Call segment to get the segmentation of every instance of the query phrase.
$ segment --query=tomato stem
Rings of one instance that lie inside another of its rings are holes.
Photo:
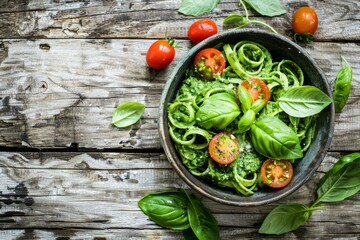
[[[171,46],[174,48],[181,48],[181,46],[180,46],[175,43],[175,39],[173,38],[165,38],[165,39],[169,44]]]

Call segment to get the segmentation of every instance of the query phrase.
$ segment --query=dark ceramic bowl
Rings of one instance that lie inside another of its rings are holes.
[[[290,59],[297,63],[304,72],[305,84],[310,85],[314,85],[332,97],[332,93],[327,81],[322,71],[317,67],[316,63],[303,48],[286,38],[280,35],[268,32],[256,30],[231,30],[222,32],[211,37],[194,46],[189,51],[177,65],[167,82],[163,91],[160,104],[159,115],[159,130],[162,144],[169,161],[181,178],[189,185],[199,193],[211,199],[221,203],[240,206],[253,206],[265,204],[276,201],[286,196],[300,188],[314,173],[321,163],[330,145],[333,133],[334,125],[334,108],[333,103],[320,113],[317,123],[315,136],[310,147],[305,153],[303,158],[295,161],[294,168],[294,176],[291,182],[283,188],[279,189],[260,189],[250,196],[242,196],[234,191],[219,187],[209,182],[203,180],[191,174],[183,164],[171,138],[168,131],[167,105],[172,102],[179,87],[184,77],[185,70],[192,64],[194,57],[198,51],[204,48],[213,47],[222,43],[236,43],[241,40],[249,40],[257,42],[267,48],[275,59]]]

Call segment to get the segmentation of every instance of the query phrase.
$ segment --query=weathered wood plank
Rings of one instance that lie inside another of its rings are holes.
[[[161,229],[145,229],[141,230],[135,229],[118,229],[98,230],[86,229],[88,230],[76,229],[71,229],[63,230],[59,229],[53,230],[26,229],[22,230],[18,230],[4,230],[0,231],[0,238],[5,240],[10,239],[45,239],[68,240],[132,240],[155,239],[178,240],[183,240],[181,231],[173,231]],[[269,236],[256,234],[256,229],[244,228],[220,228],[221,234],[221,238],[224,240],[237,239],[316,239],[335,239],[357,240],[358,236],[356,232],[350,232],[344,233],[340,230],[350,226],[330,223],[325,228],[324,226],[312,223],[315,226],[306,226],[302,227],[302,232],[297,231],[290,235],[282,236],[277,236],[271,235]],[[330,229],[339,229],[341,233],[337,234],[333,231],[327,231]],[[321,232],[321,235],[316,233]]]
[[[19,234],[18,236],[37,233],[41,236],[67,236],[66,234],[84,239],[101,235],[109,239],[124,239],[129,236],[141,238],[153,236],[162,236],[167,239],[177,239],[181,236],[179,232],[169,231],[161,228],[149,220],[139,209],[137,205],[138,200],[149,192],[178,188],[190,189],[175,173],[163,154],[98,153],[66,153],[62,152],[50,153],[21,153],[3,152],[0,157],[0,189],[1,193],[0,228],[5,229],[28,229],[28,232],[9,230],[0,232],[0,237],[9,234]],[[318,171],[307,183],[296,192],[278,202],[259,207],[236,207],[219,204],[208,199],[204,199],[204,203],[214,214],[219,223],[221,234],[226,239],[233,237],[261,237],[257,231],[266,214],[279,204],[293,202],[309,204],[315,199],[316,185],[321,176],[326,172],[339,157],[340,153],[332,153],[327,155]],[[287,238],[320,237],[354,237],[360,234],[360,195],[359,194],[339,203],[325,204],[323,209],[314,212],[309,221],[298,230],[280,237]],[[89,229],[88,233],[84,233],[84,228]],[[135,229],[143,229],[142,234]]]
[[[158,133],[157,119],[159,102],[163,87],[174,66],[192,46],[189,41],[178,41],[182,48],[178,48],[175,59],[169,67],[162,71],[153,71],[146,66],[145,55],[152,40],[56,40],[47,39],[31,41],[25,40],[4,40],[0,45],[0,122],[0,146],[45,148],[77,146],[81,148],[97,148],[138,149],[161,148]],[[353,43],[321,43],[306,44],[306,49],[315,59],[330,82],[335,80],[337,72],[341,67],[340,55],[344,56],[353,68],[353,86],[349,101],[343,112],[337,115],[334,138],[331,150],[343,150],[354,151],[360,149],[360,62],[357,58],[360,54],[360,47]],[[118,129],[111,125],[111,115],[116,106],[127,101],[137,101],[146,104],[145,113],[140,121],[130,128]]]
[[[185,38],[187,34],[187,28],[196,18],[182,15],[177,12],[180,5],[181,0],[133,1],[105,1],[89,0],[55,1],[50,0],[42,1],[29,1],[21,0],[17,5],[9,0],[1,0],[0,5],[0,38],[23,38],[27,37],[44,38],[163,38],[165,35],[178,38]],[[338,1],[334,0],[309,2],[292,0],[282,2],[287,10],[286,14],[273,18],[261,19],[274,27],[282,34],[290,35],[292,14],[298,7],[309,4],[317,11],[320,21],[319,28],[315,38],[320,41],[330,41],[335,40],[358,41],[360,37],[360,30],[355,23],[359,18],[360,3],[355,0]],[[217,23],[220,30],[228,28],[221,23],[225,17],[234,12],[244,14],[244,10],[237,5],[239,1],[229,0],[223,0],[212,13],[201,16],[213,18]],[[259,20],[259,15],[250,10],[250,17]]]

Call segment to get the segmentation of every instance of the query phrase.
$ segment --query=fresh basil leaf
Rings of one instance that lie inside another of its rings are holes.
[[[328,178],[336,173],[347,164],[348,164],[354,161],[355,160],[360,158],[360,152],[354,152],[356,153],[351,153],[343,156],[334,164],[330,170],[326,172],[326,173],[320,180],[318,184],[318,186],[321,186]]]
[[[295,117],[299,117],[303,118],[309,116],[314,115],[320,112],[327,106],[332,102],[331,98],[319,89],[313,86],[299,86],[290,89],[283,94],[278,100],[280,108],[285,111],[289,115]]]
[[[185,240],[198,240],[198,239],[195,234],[191,228],[189,228],[182,231],[183,232],[183,236]]]
[[[286,13],[286,9],[283,6],[279,0],[244,0],[244,2],[245,2],[257,12],[262,15],[265,16],[272,17],[284,14]]]
[[[352,78],[352,69],[348,62],[342,56],[342,60],[344,64],[344,65],[339,71],[336,78],[334,86],[334,90],[333,94],[335,111],[337,113],[341,112],[346,103],[347,100],[350,94]]]
[[[312,211],[313,209],[309,208],[305,205],[301,204],[284,204],[286,205],[281,205],[273,209],[267,216],[263,222],[258,232],[264,234],[275,234],[279,235],[295,230],[311,217]]]
[[[218,225],[216,220],[209,210],[204,207],[200,199],[195,196],[196,195],[186,193],[188,197],[189,201],[188,206],[188,217],[190,224],[191,228],[198,239],[203,240],[220,240],[220,235]]]
[[[285,159],[294,159],[301,158],[303,155],[297,134],[289,127],[286,124],[276,117],[268,116],[264,116],[259,119],[253,124],[251,126],[251,140],[256,151],[264,156],[269,158],[278,160]]]
[[[211,12],[217,5],[220,1],[221,0],[183,0],[178,11],[184,15],[199,16],[203,14]]]
[[[326,176],[325,180],[321,182],[323,183],[317,188],[317,194],[318,198],[316,202],[336,202],[341,201],[357,193],[360,189],[360,158],[356,158],[356,159],[347,164],[344,164],[341,168],[334,172],[330,175]]]
[[[201,127],[206,129],[215,128],[219,130],[224,129],[228,125],[240,114],[240,110],[234,96],[230,94],[225,92],[217,93],[205,99],[203,103],[198,110],[196,114],[196,121],[197,125]]]
[[[162,192],[158,193],[153,193],[149,194],[141,199],[138,204],[142,211],[153,221],[157,224],[163,227],[168,228],[175,230],[183,230],[189,228],[189,222],[187,210],[188,200],[187,196],[182,192]]]
[[[112,115],[112,124],[120,128],[127,127],[131,125],[136,123],[141,117],[145,110],[145,105],[141,103],[135,102],[126,102],[119,106],[115,109]]]
[[[237,96],[241,104],[241,107],[244,113],[250,109],[252,105],[253,102],[252,97],[250,93],[244,86],[240,85],[238,85],[237,90]]]
[[[248,22],[248,19],[240,15],[236,14],[232,14],[228,16],[223,20],[223,24],[243,24]]]

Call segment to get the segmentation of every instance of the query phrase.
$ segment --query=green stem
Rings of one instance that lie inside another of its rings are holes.
[[[323,208],[325,206],[321,206],[315,207],[314,204],[310,206],[309,209],[309,210],[313,211],[318,210]]]
[[[246,6],[242,0],[240,0],[239,6],[240,5],[242,5],[245,11],[245,16],[247,20],[248,18],[248,12]]]
[[[272,27],[264,22],[256,20],[249,20],[249,23],[254,23],[259,24],[265,26],[275,33],[277,34],[278,32]]]

